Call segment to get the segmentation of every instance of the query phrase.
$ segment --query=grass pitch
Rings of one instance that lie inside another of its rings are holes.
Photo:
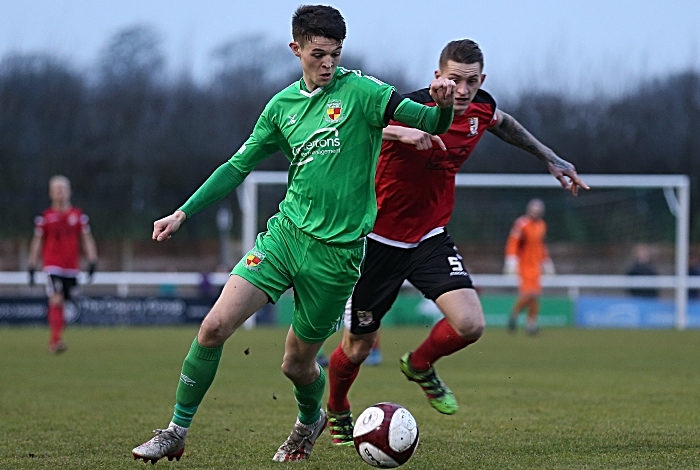
[[[538,337],[512,336],[500,329],[489,329],[478,343],[437,363],[438,373],[453,390],[462,406],[455,416],[442,416],[430,407],[416,384],[408,382],[399,372],[398,359],[402,353],[415,347],[427,333],[426,328],[386,329],[382,337],[383,365],[363,368],[350,395],[356,417],[366,407],[380,401],[395,401],[410,409],[419,424],[421,442],[415,455],[403,469],[607,468],[700,468],[700,331],[601,331],[546,328]],[[45,328],[0,328],[0,469],[66,468],[144,469],[152,466],[132,459],[130,449],[152,437],[150,430],[169,423],[181,363],[197,330],[193,328],[71,328],[66,333],[68,351],[59,357],[48,354],[46,344],[48,334]],[[280,371],[285,331],[279,328],[237,332],[227,343],[216,380],[200,408],[188,438],[185,454],[180,462],[158,461],[157,469],[260,469],[289,467],[309,469],[368,469],[353,448],[334,448],[327,433],[322,434],[309,462],[276,465],[270,459],[291,428],[297,413],[290,384]],[[329,353],[339,342],[339,334],[330,339],[326,349]]]

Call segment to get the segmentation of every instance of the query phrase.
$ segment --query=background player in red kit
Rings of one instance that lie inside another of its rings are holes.
[[[408,280],[428,298],[434,301],[445,316],[433,328],[428,337],[418,348],[402,357],[400,363],[401,371],[409,380],[417,382],[425,392],[431,405],[441,413],[454,414],[459,406],[453,394],[438,377],[433,366],[438,359],[453,353],[478,340],[485,326],[481,304],[455,245],[445,229],[453,211],[455,194],[455,175],[487,129],[506,142],[524,149],[546,163],[551,174],[576,196],[578,187],[588,188],[579,178],[573,165],[562,159],[536,139],[513,118],[497,109],[494,99],[480,88],[484,80],[482,54],[477,44],[468,39],[450,42],[443,50],[435,76],[452,79],[457,85],[453,122],[446,134],[435,136],[393,122],[384,130],[382,150],[375,181],[378,205],[377,220],[368,241],[367,254],[363,272],[346,307],[344,335],[341,344],[331,353],[329,368],[330,394],[328,404],[329,427],[335,445],[352,445],[352,420],[348,392],[377,337],[381,319],[394,302],[404,281]],[[406,96],[420,103],[434,105],[425,88]]]
[[[29,281],[32,286],[34,282],[34,273],[37,266],[40,252],[43,268],[46,275],[46,284],[48,299],[48,322],[50,330],[49,350],[54,353],[62,352],[67,348],[61,337],[65,326],[64,309],[65,300],[70,299],[71,291],[77,284],[77,276],[80,270],[80,250],[81,242],[89,263],[89,277],[94,273],[97,261],[97,249],[88,224],[88,217],[78,208],[72,206],[70,201],[71,189],[69,180],[64,176],[56,175],[49,180],[49,194],[52,204],[39,216],[35,218],[34,236],[30,244],[29,261]]]

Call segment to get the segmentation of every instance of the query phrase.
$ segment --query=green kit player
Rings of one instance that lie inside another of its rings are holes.
[[[326,424],[326,412],[320,408],[326,380],[315,356],[325,340],[337,330],[343,309],[360,274],[365,251],[365,237],[373,227],[377,210],[374,181],[383,128],[393,119],[435,135],[446,132],[452,122],[455,82],[444,78],[434,80],[429,91],[437,105],[430,108],[401,97],[394,88],[360,72],[338,68],[346,32],[344,19],[336,9],[325,6],[300,6],[293,16],[291,50],[300,60],[304,77],[272,97],[257,122],[252,134],[230,160],[219,167],[178,211],[154,223],[153,239],[166,241],[185,219],[233,191],[259,162],[280,149],[290,161],[287,193],[276,215],[269,220],[267,230],[258,236],[254,247],[234,268],[218,300],[206,316],[184,362],[177,389],[174,415],[168,428],[156,430],[156,437],[132,450],[134,457],[155,463],[159,458],[179,459],[184,450],[186,433],[197,409],[214,378],[225,342],[244,321],[268,302],[276,302],[287,289],[294,286],[295,308],[291,327],[286,337],[282,371],[291,380],[299,412],[291,434],[272,457],[275,462],[306,460]]]

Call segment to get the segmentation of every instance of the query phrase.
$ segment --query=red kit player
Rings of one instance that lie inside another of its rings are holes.
[[[53,353],[65,352],[66,346],[62,339],[62,333],[65,326],[64,309],[64,302],[70,299],[71,291],[77,284],[77,277],[80,270],[80,246],[82,245],[89,263],[89,272],[90,279],[95,270],[97,259],[96,244],[91,234],[87,216],[78,208],[72,206],[70,201],[71,189],[69,180],[64,176],[56,175],[49,180],[49,194],[52,204],[39,216],[35,218],[34,236],[30,244],[29,263],[29,281],[32,286],[34,282],[34,273],[38,263],[40,252],[43,270],[46,275],[46,286],[48,298],[48,322],[50,329],[49,350]]]
[[[329,427],[335,445],[352,445],[353,425],[348,392],[377,337],[381,320],[397,297],[403,283],[406,279],[437,305],[445,317],[434,326],[427,339],[413,351],[405,354],[400,361],[401,372],[410,380],[418,383],[435,409],[444,414],[456,413],[458,405],[454,395],[437,375],[433,366],[438,359],[461,350],[481,337],[485,324],[481,303],[456,247],[445,229],[454,208],[456,173],[469,156],[485,131],[491,132],[509,144],[522,148],[546,163],[551,174],[575,195],[579,187],[588,188],[579,178],[573,165],[559,157],[535,138],[512,117],[496,108],[495,100],[480,88],[485,78],[483,72],[483,56],[477,44],[469,40],[452,41],[443,49],[435,76],[453,80],[457,86],[453,121],[447,133],[436,136],[392,122],[384,131],[382,151],[375,179],[378,205],[377,221],[368,237],[367,254],[362,274],[345,309],[345,328],[342,342],[330,356],[329,372],[330,394],[328,404]],[[435,106],[426,89],[405,96],[423,104]]]

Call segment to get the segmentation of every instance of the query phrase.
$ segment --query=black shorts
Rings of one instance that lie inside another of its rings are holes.
[[[77,278],[73,277],[69,277],[51,274],[46,274],[46,287],[47,295],[50,296],[57,293],[62,293],[65,300],[70,300],[72,291],[77,285]]]
[[[368,238],[365,262],[361,275],[346,306],[345,315],[345,326],[354,334],[364,334],[376,331],[380,326],[381,319],[389,310],[396,299],[403,283],[406,279],[429,299],[434,300],[446,292],[464,288],[473,288],[473,283],[451,238],[448,233],[444,232],[427,239],[414,248],[399,248],[384,244]]]

